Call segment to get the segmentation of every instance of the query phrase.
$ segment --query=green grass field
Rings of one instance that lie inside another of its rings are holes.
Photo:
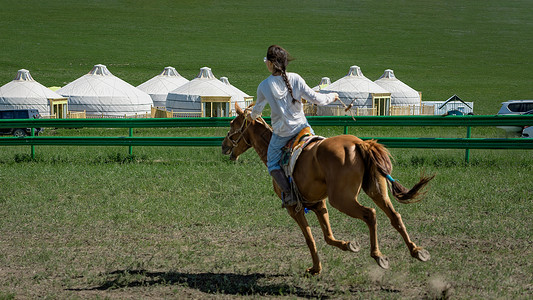
[[[479,299],[529,299],[533,296],[532,199],[533,154],[530,150],[472,150],[470,165],[464,164],[464,150],[390,149],[395,158],[393,176],[410,187],[422,172],[437,173],[423,202],[405,206],[394,202],[415,242],[431,251],[432,259],[425,263],[412,260],[400,236],[378,210],[378,233],[381,249],[391,260],[391,270],[380,270],[369,255],[369,236],[366,224],[330,209],[331,224],[337,238],[359,241],[362,251],[357,254],[342,252],[325,244],[317,221],[311,213],[309,217],[324,269],[320,276],[306,277],[302,272],[312,264],[302,234],[274,196],[267,170],[253,151],[246,152],[237,163],[230,163],[217,148],[135,147],[133,161],[127,156],[127,147],[37,147],[36,160],[29,159],[29,147],[1,147],[0,154],[0,299],[145,299],[192,298],[196,299],[317,298],[344,299],[430,299],[434,298]],[[332,1],[268,1],[0,1],[0,15],[0,85],[11,81],[19,68],[29,69],[35,79],[46,86],[63,85],[88,72],[94,64],[106,64],[112,73],[135,86],[159,73],[166,66],[171,65],[191,80],[202,66],[210,66],[217,77],[228,76],[231,83],[254,96],[257,85],[267,74],[262,59],[269,44],[276,43],[286,47],[296,59],[288,68],[299,73],[313,86],[325,75],[335,80],[345,75],[350,65],[359,65],[366,76],[375,81],[388,67],[394,70],[397,77],[423,93],[424,100],[443,100],[456,93],[465,101],[474,101],[476,114],[494,114],[503,100],[531,98],[532,7],[530,1],[408,1]],[[349,133],[360,136],[465,137],[465,128],[352,128]],[[204,129],[138,129],[135,136],[224,136],[226,128]],[[47,129],[44,135],[127,135],[126,129]],[[504,134],[496,128],[473,128],[473,137],[500,137]],[[314,128],[318,134],[330,136],[342,133],[342,127]],[[359,198],[364,205],[375,207],[365,194]]]
[[[158,74],[165,66],[172,65],[189,80],[195,77],[202,66],[210,66],[217,77],[227,76],[231,83],[254,96],[257,85],[267,74],[262,60],[270,44],[277,43],[288,49],[296,59],[288,69],[299,73],[314,87],[324,75],[336,80],[345,75],[351,65],[359,65],[366,77],[375,80],[388,68],[394,69],[398,78],[422,93],[425,100],[444,100],[456,93],[466,101],[474,101],[476,114],[495,114],[503,100],[531,98],[530,67],[533,24],[531,20],[533,9],[529,1],[428,1],[397,2],[393,1],[336,1],[332,3],[321,1],[271,1],[266,4],[262,1],[45,1],[23,1],[3,0],[0,15],[0,83],[4,84],[13,79],[18,69],[27,68],[36,80],[47,86],[62,86],[89,72],[94,64],[106,64],[112,73],[135,86]]]

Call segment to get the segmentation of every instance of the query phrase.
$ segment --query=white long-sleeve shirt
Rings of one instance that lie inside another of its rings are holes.
[[[301,126],[307,122],[301,102],[296,100],[293,104],[291,95],[282,77],[271,75],[260,83],[257,90],[257,99],[251,113],[252,119],[257,119],[268,102],[271,108],[271,123],[274,133],[282,137],[293,136],[297,134]],[[301,76],[295,73],[286,73],[293,92],[294,99],[300,100],[302,97],[313,104],[322,105],[327,105],[335,100],[334,94],[321,94],[316,92],[309,87]]]

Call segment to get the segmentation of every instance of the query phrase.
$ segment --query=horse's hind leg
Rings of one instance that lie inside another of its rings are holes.
[[[312,211],[314,211],[321,226],[324,236],[324,238],[327,244],[334,246],[344,251],[358,252],[360,249],[359,244],[353,241],[349,242],[335,239],[335,238],[332,232],[331,227],[329,220],[329,214],[326,205],[325,201],[321,201],[311,208]]]
[[[303,209],[297,212],[294,205],[287,208],[290,215],[297,223],[302,231],[303,234],[311,254],[313,265],[312,267],[307,269],[306,272],[314,275],[320,273],[322,268],[320,262],[316,245],[312,234],[311,229],[305,217]]]
[[[379,179],[378,185],[370,184],[368,190],[364,190],[376,204],[376,205],[382,209],[390,220],[392,225],[400,234],[404,240],[410,252],[411,256],[416,258],[422,261],[426,261],[430,259],[430,255],[429,252],[421,247],[416,246],[416,244],[411,241],[400,214],[396,212],[389,198],[386,179],[382,177]]]
[[[342,186],[337,188],[333,186],[331,187],[328,186],[328,198],[333,207],[346,214],[354,218],[362,219],[367,225],[369,229],[371,249],[371,256],[375,259],[379,266],[385,269],[389,268],[388,258],[386,257],[380,252],[377,237],[377,221],[375,209],[363,206],[357,200],[357,192],[342,190]]]

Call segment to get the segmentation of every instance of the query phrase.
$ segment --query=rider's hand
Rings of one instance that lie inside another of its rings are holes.
[[[337,93],[333,93],[334,95],[334,101],[333,102],[340,100],[339,95]]]

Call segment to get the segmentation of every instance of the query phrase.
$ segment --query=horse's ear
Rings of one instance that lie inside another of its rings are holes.
[[[240,106],[239,106],[237,102],[235,102],[235,111],[236,111],[238,115],[243,115],[244,113]]]

